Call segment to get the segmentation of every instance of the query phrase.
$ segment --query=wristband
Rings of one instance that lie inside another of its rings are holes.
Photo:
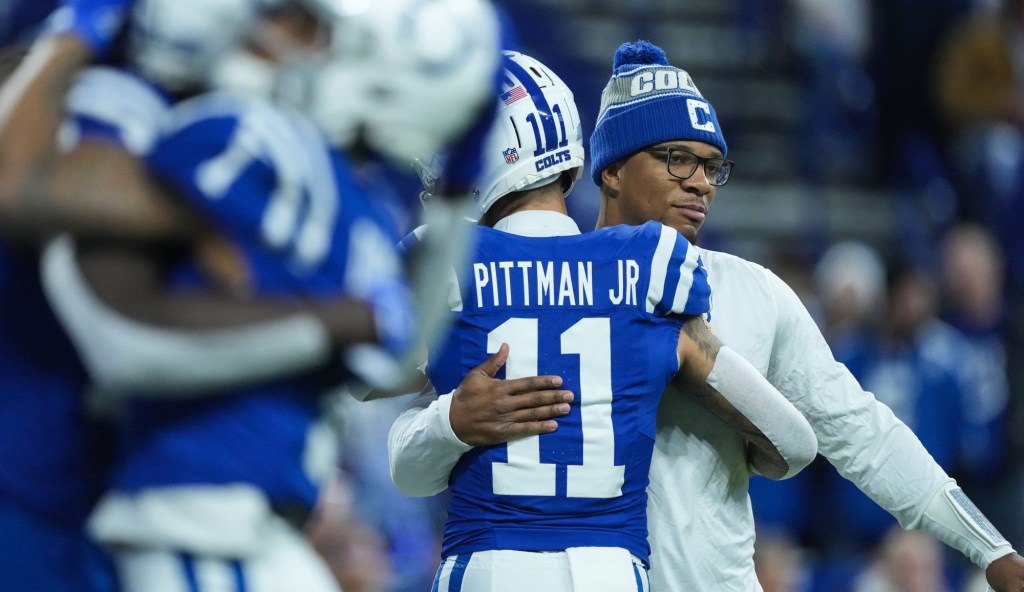
[[[955,483],[948,483],[934,495],[925,510],[918,528],[924,530],[950,546],[960,551],[978,566],[984,569],[994,560],[1014,552],[1013,547]]]

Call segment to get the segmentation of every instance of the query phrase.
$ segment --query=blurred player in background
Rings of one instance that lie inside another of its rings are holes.
[[[70,83],[71,75],[117,32],[116,20],[107,27],[109,10],[125,10],[124,5],[72,5],[71,22],[54,24],[72,35],[56,35],[44,43],[6,93],[10,100],[3,140],[5,163],[13,172],[3,202],[35,223],[32,228],[71,228],[80,234],[124,233],[119,238],[154,240],[154,236],[191,237],[210,223],[197,224],[191,212],[169,204],[148,175],[163,173],[165,181],[177,181],[181,196],[200,198],[224,197],[209,185],[210,174],[225,194],[236,193],[206,213],[228,225],[219,230],[235,243],[220,255],[241,253],[250,273],[232,276],[233,281],[252,280],[251,290],[296,308],[296,296],[345,296],[363,304],[354,316],[335,314],[350,341],[373,341],[402,350],[408,338],[410,304],[404,301],[397,264],[385,264],[394,243],[387,222],[361,196],[342,157],[332,152],[315,126],[294,115],[259,102],[224,98],[177,108],[164,121],[162,96],[122,74],[104,71],[80,78],[71,96],[72,112],[78,95],[77,133],[103,139],[65,157],[51,146],[63,111],[61,90]],[[192,568],[199,583],[216,576],[217,567],[199,567],[187,556],[173,556],[174,549],[213,554],[238,581],[282,589],[272,581],[310,582],[308,589],[332,589],[295,533],[268,512],[270,502],[286,502],[274,509],[300,517],[316,494],[310,468],[284,457],[310,450],[304,435],[317,410],[318,380],[307,376],[292,384],[276,383],[255,396],[182,404],[155,402],[132,403],[126,426],[127,455],[118,466],[116,486],[141,495],[114,499],[98,517],[96,529],[107,542],[149,546],[154,553],[124,553],[121,564],[128,588],[155,590],[153,579],[173,585],[159,574],[161,567],[180,561],[187,579]],[[192,341],[200,353],[184,358],[198,362],[216,344],[241,366],[244,381],[258,366],[230,346],[251,342],[267,358],[289,333],[286,326],[268,326],[234,335],[204,333]],[[230,50],[231,28],[250,16],[247,3],[206,3],[177,24],[187,34],[203,13],[216,27],[218,49]],[[289,320],[292,339],[304,356],[329,354],[333,328],[307,316]],[[61,209],[61,198],[78,190],[101,206],[81,217]],[[125,162],[121,177],[96,179],[80,163],[112,150],[92,163]],[[155,336],[109,313],[95,324],[134,338]],[[198,275],[186,256],[175,263],[177,282],[194,286]],[[258,446],[269,446],[287,473],[274,472],[270,458],[259,458]],[[146,3],[136,11],[139,27],[169,24],[165,21],[146,21],[146,10],[160,10]],[[89,191],[136,193],[134,197],[103,202]],[[277,552],[259,555],[263,561],[247,565],[241,559],[261,545]],[[182,365],[155,376],[136,369],[141,378],[167,378],[175,371],[187,374],[192,368]],[[216,455],[216,445],[250,453],[248,469],[242,454]],[[31,108],[46,107],[50,128],[40,125]],[[270,205],[261,228],[246,227],[260,220],[260,196]],[[20,131],[31,132],[39,143],[26,142],[14,150],[11,137],[24,142]],[[440,116],[430,120],[418,146],[430,140]],[[196,496],[185,486],[206,482],[215,487]],[[196,75],[172,69],[166,78],[150,75],[150,82],[167,83],[177,74]],[[180,332],[152,349],[183,345]],[[65,244],[52,258],[69,263],[71,252]],[[142,204],[144,214],[136,227],[129,212]],[[242,152],[218,151],[238,137]],[[196,302],[187,300],[177,314],[194,314]],[[254,528],[278,532],[276,538],[252,536]],[[148,153],[149,172],[143,169],[135,154]],[[162,389],[181,392],[182,382],[169,381]],[[240,157],[250,166],[233,169],[230,157]],[[486,38],[486,20],[475,19],[474,26]],[[36,178],[50,185],[42,191],[27,180]],[[164,486],[163,495],[147,496],[155,485]],[[262,441],[255,427],[262,422],[268,430]],[[345,208],[337,210],[338,193],[346,195]],[[226,324],[239,320],[237,314],[216,320]],[[93,17],[92,28],[82,26],[83,15]],[[93,180],[88,189],[68,181]],[[100,336],[78,334],[80,344]],[[369,129],[387,131],[393,120]],[[173,53],[157,64],[176,64]],[[101,352],[117,365],[117,352]],[[287,440],[277,448],[270,443],[273,437]],[[300,571],[304,580],[288,575],[288,569]],[[144,60],[138,59],[131,65],[144,71]],[[56,202],[39,204],[40,193]],[[222,502],[231,510],[221,514],[216,508]],[[366,141],[394,141],[386,135]],[[490,87],[485,70],[481,88]],[[126,169],[129,183],[118,183]],[[231,422],[246,429],[231,432]],[[240,505],[227,502],[233,492]],[[469,44],[458,49],[485,50]],[[307,154],[308,163],[294,157]]]
[[[8,79],[0,94],[0,135],[0,180],[3,208],[2,224],[4,240],[0,243],[0,384],[0,528],[0,578],[5,589],[47,592],[112,592],[118,588],[111,560],[84,533],[84,522],[102,490],[111,456],[112,427],[86,413],[83,394],[88,384],[86,371],[46,302],[40,278],[36,229],[29,220],[12,221],[7,206],[15,197],[14,187],[39,154],[37,146],[10,142],[11,133],[20,140],[29,140],[32,133],[55,134],[55,125],[46,130],[46,120],[25,115],[20,108],[21,98],[31,102],[36,109],[54,113],[51,123],[58,123],[64,111],[62,90],[56,100],[43,100],[31,90],[35,70],[48,80],[64,76],[43,66],[53,55],[66,52],[77,55],[77,64],[107,53],[107,44],[94,37],[102,9],[115,28],[123,10],[115,5],[97,6],[74,4],[64,9],[76,11],[71,36],[42,36],[24,67]],[[5,29],[3,38],[20,40],[3,48],[10,69],[17,66],[39,24],[30,19],[17,30]],[[31,12],[24,2],[5,5],[9,18]],[[32,10],[43,7],[42,18],[55,6],[38,3]],[[4,26],[15,22],[4,18]]]
[[[571,90],[542,63],[521,54],[507,51],[498,120],[486,147],[488,167],[479,187],[480,223],[471,273],[461,288],[453,286],[451,304],[459,319],[446,346],[431,351],[426,373],[440,392],[452,392],[485,353],[497,354],[485,372],[492,374],[503,364],[510,379],[544,372],[561,375],[578,405],[565,404],[556,431],[466,451],[457,464],[435,464],[421,434],[447,419],[440,409],[454,404],[448,394],[425,406],[430,394],[418,399],[391,430],[392,474],[404,492],[423,495],[422,475],[442,469],[452,495],[435,589],[484,591],[549,590],[602,591],[647,590],[646,487],[658,395],[673,377],[690,386],[690,393],[733,423],[749,439],[754,464],[764,475],[778,479],[793,475],[813,459],[817,450],[807,422],[751,367],[718,343],[701,315],[709,309],[710,290],[692,246],[675,231],[660,224],[613,228],[582,235],[565,210],[565,197],[583,171],[582,131]],[[632,343],[629,352],[611,350],[615,343]]]

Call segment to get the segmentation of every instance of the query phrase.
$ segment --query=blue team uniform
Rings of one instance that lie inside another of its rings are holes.
[[[526,237],[481,227],[469,272],[462,287],[462,303],[454,329],[444,347],[431,354],[427,374],[440,392],[452,391],[469,371],[504,342],[511,346],[506,378],[548,374],[560,375],[576,396],[570,414],[559,419],[558,431],[500,445],[474,448],[461,458],[449,478],[451,496],[441,555],[450,556],[486,550],[557,551],[572,547],[593,546],[623,547],[647,564],[646,489],[655,433],[656,410],[664,388],[678,370],[676,344],[684,320],[710,310],[710,286],[696,251],[680,234],[656,222],[637,227],[618,226],[576,236]]]
[[[0,435],[0,589],[48,592],[95,592],[116,590],[115,576],[108,557],[84,535],[84,521],[103,490],[111,459],[113,427],[87,414],[83,394],[88,384],[86,372],[73,347],[46,302],[39,275],[39,251],[33,247],[0,244]],[[123,130],[112,120],[89,110],[90,101],[78,100],[91,92],[98,80],[91,71],[77,88],[68,125],[75,125],[80,137],[100,133],[107,139],[124,143]],[[147,100],[135,101],[138,95],[128,92],[120,95],[137,109]],[[98,79],[109,81],[104,70]]]
[[[87,416],[82,400],[87,378],[74,350],[46,304],[39,278],[39,252],[34,248],[21,249],[0,244],[0,435],[0,580],[2,589],[48,592],[95,592],[114,589],[112,570],[105,555],[83,535],[83,523],[100,491],[108,464],[107,436],[111,428]]]
[[[409,300],[393,248],[397,238],[389,220],[354,182],[347,160],[332,150],[315,128],[301,118],[256,99],[219,95],[208,95],[176,105],[164,133],[148,156],[149,169],[210,220],[243,254],[257,296],[290,299],[344,296],[373,299],[384,293]],[[291,515],[308,511],[316,500],[317,482],[303,467],[308,431],[321,414],[321,398],[339,377],[327,369],[237,389],[231,393],[204,400],[132,400],[125,415],[122,454],[113,474],[113,489],[123,494],[170,486],[248,484],[263,492],[273,507]],[[185,260],[173,279],[181,286],[201,282]]]

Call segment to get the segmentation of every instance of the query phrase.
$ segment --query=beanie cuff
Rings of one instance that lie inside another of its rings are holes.
[[[726,154],[727,146],[717,120],[717,116],[710,103],[691,94],[679,94],[644,100],[622,107],[611,106],[598,123],[591,137],[592,177],[596,184],[600,185],[601,173],[609,165],[646,147],[668,141],[700,141],[714,146]],[[694,105],[700,108],[694,113]]]

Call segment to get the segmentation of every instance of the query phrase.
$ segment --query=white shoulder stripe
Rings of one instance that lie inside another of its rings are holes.
[[[449,268],[449,282],[450,284],[448,300],[450,310],[454,312],[461,312],[463,309],[463,303],[461,293],[461,289],[458,275],[453,268]]]
[[[699,256],[696,249],[688,243],[686,243],[687,247],[686,257],[680,267],[680,275],[672,306],[672,312],[679,314],[684,312],[688,301],[688,297],[693,283],[694,271],[696,270]]]
[[[151,148],[162,128],[169,108],[167,101],[142,81],[124,72],[108,67],[95,67],[86,70],[77,77],[67,99],[67,106],[71,116],[82,116],[101,121],[118,129],[126,148],[136,154],[143,154]]]
[[[663,296],[668,266],[678,233],[667,226],[662,226],[661,235],[653,257],[646,306],[647,313],[653,313],[656,306],[660,303]]]

